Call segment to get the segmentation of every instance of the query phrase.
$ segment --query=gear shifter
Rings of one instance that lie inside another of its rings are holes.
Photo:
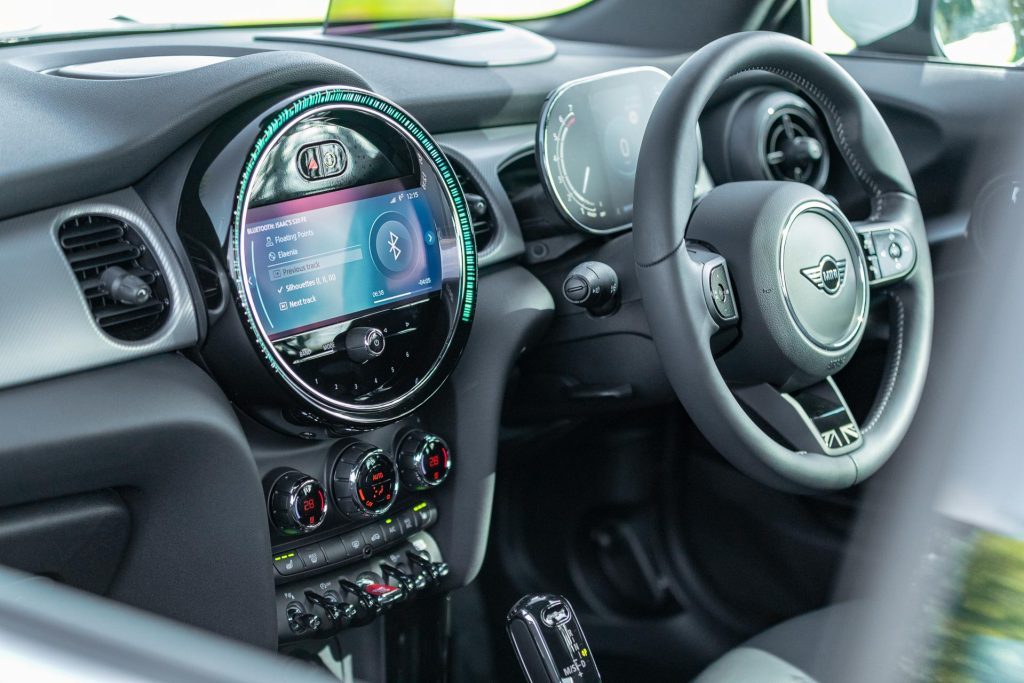
[[[599,683],[601,678],[581,627],[569,602],[563,597],[551,594],[531,594],[520,599],[509,612],[507,619],[507,630],[520,664],[528,681],[532,683]]]

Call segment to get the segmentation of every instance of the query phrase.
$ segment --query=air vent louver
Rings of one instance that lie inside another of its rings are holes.
[[[826,140],[818,123],[817,117],[812,111],[801,106],[785,105],[770,113],[764,127],[763,148],[764,160],[769,176],[777,180],[788,180],[800,182],[819,188],[824,184],[828,168],[828,149]]]
[[[481,252],[489,245],[496,231],[496,224],[493,212],[486,197],[482,194],[480,186],[476,179],[460,165],[453,163],[453,168],[465,196],[476,240],[477,250]]]
[[[203,296],[208,311],[214,311],[219,309],[223,301],[223,295],[220,271],[214,256],[209,249],[195,241],[190,240],[186,241],[186,249]]]
[[[97,324],[110,336],[127,341],[141,340],[153,334],[166,319],[169,303],[166,285],[158,265],[142,238],[131,226],[120,220],[104,216],[90,215],[73,218],[61,225],[58,235],[62,249],[80,284],[81,291],[87,300]],[[139,278],[151,288],[152,295],[145,303],[134,305],[120,303],[111,298],[101,279],[105,270],[116,266]]]

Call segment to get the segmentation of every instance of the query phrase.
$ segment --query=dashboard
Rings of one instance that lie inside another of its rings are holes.
[[[26,301],[9,307],[0,340],[19,357],[0,372],[12,417],[31,410],[64,416],[61,427],[8,446],[34,458],[24,477],[11,476],[9,505],[118,490],[125,517],[155,521],[161,532],[109,550],[111,558],[134,553],[135,561],[99,567],[89,581],[125,601],[268,647],[314,640],[371,621],[394,606],[465,584],[478,573],[486,548],[499,431],[513,367],[519,369],[518,402],[549,418],[600,402],[626,383],[636,404],[669,399],[635,283],[630,233],[634,176],[642,133],[660,91],[685,55],[559,41],[549,61],[504,69],[457,66],[313,41],[306,29],[238,29],[132,36],[3,48],[0,75],[15,99],[0,137],[8,159],[0,186],[0,278],[12,290],[36,281],[48,315]],[[843,183],[842,169],[828,167],[829,144],[814,107],[773,82],[757,82],[724,94],[699,125],[704,144],[696,194],[728,181],[786,177],[827,187]],[[167,72],[145,78],[117,77],[95,65],[154,56],[167,57]],[[565,277],[582,263],[600,263],[576,274],[605,298],[600,309],[566,298]],[[188,546],[193,557],[231,556],[229,566],[200,571],[173,546]],[[30,476],[37,464],[64,473],[43,492]],[[54,406],[29,396],[52,382],[61,383]],[[182,505],[182,500],[231,501],[228,512],[211,516],[215,504]],[[212,58],[204,67],[174,66],[177,56]],[[179,600],[181,576],[196,577],[188,603]],[[145,301],[131,300],[113,281],[130,283]],[[115,397],[118,411],[94,401],[97,394]],[[253,618],[221,619],[243,607]],[[108,125],[115,102],[121,113],[116,127]]]

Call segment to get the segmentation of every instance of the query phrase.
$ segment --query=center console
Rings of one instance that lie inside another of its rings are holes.
[[[477,252],[467,200],[441,146],[401,107],[359,87],[327,86],[288,95],[277,91],[243,105],[212,127],[192,151],[176,225],[207,313],[200,317],[201,345],[196,359],[231,401],[256,468],[264,513],[245,544],[260,548],[264,589],[251,596],[253,619],[275,627],[278,648],[300,657],[317,656],[326,646],[353,660],[354,675],[366,680],[443,680],[448,639],[448,595],[477,576],[485,553],[500,414],[509,367],[549,322],[553,306],[548,290],[525,269],[511,263],[487,273],[488,305],[479,307]]]
[[[378,436],[376,440],[348,439],[333,443],[315,474],[288,467],[271,469],[265,477],[268,512],[272,527],[273,561],[277,594],[278,634],[281,643],[329,636],[345,628],[367,624],[387,610],[439,589],[449,569],[428,529],[436,523],[440,512],[430,493],[444,483],[452,469],[452,452],[443,438],[426,430],[405,426],[395,431],[393,438]]]
[[[193,173],[191,190],[200,202],[185,205],[179,225],[197,273],[215,274],[207,301],[209,327],[201,358],[238,408],[262,479],[270,546],[265,563],[273,574],[279,646],[314,646],[345,629],[372,624],[399,606],[442,602],[450,569],[431,531],[446,514],[437,494],[458,469],[449,439],[428,427],[426,402],[440,391],[460,360],[475,313],[477,276],[475,243],[465,197],[441,149],[407,112],[367,90],[341,86],[313,89],[276,101],[257,113],[225,121],[210,134]],[[452,430],[452,419],[437,421]]]

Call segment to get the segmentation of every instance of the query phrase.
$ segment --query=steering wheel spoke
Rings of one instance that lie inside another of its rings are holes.
[[[823,381],[795,392],[782,392],[767,384],[761,384],[735,389],[734,393],[744,406],[761,422],[797,451],[818,452],[828,456],[841,456],[858,449],[862,443],[861,431],[842,394],[832,378],[828,377]]]
[[[898,223],[889,221],[881,221],[855,225],[867,265],[869,282],[872,289],[884,288],[903,281],[912,273],[917,261],[918,247],[910,232]]]

